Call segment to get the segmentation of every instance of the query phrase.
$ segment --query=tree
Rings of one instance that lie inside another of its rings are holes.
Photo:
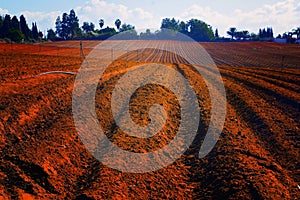
[[[10,15],[6,14],[3,21],[0,31],[0,36],[3,38],[8,37],[8,33],[11,27],[11,19]]]
[[[83,22],[83,26],[82,27],[83,31],[87,33],[91,31],[90,28],[90,26],[88,22]]]
[[[11,28],[13,29],[20,30],[20,24],[18,18],[15,16],[14,16],[11,21]]]
[[[79,27],[79,20],[77,16],[76,15],[75,11],[73,9],[69,11],[71,12],[70,13],[68,17],[67,15],[67,29],[68,37],[72,39],[76,38],[81,36],[81,31]]]
[[[145,32],[141,32],[140,34],[140,38],[146,40],[150,40],[155,38],[155,36],[153,33],[152,34],[150,29],[146,29],[146,31]]]
[[[135,28],[135,27],[129,24],[125,24],[127,23],[123,24],[122,24],[121,28],[119,30],[120,32],[124,32],[130,30],[134,30]]]
[[[120,29],[121,24],[121,20],[119,19],[118,18],[115,22],[115,24],[118,30]]]
[[[211,26],[200,20],[196,19],[192,19],[188,21],[188,30],[190,30],[188,33],[188,35],[192,38],[197,41],[210,41],[214,39],[214,34],[212,29]]]
[[[234,27],[232,27],[228,30],[230,31],[227,31],[227,34],[230,35],[232,40],[233,40],[233,39],[236,35],[236,31],[238,30]]]
[[[60,18],[60,16],[58,16],[55,23],[56,31],[55,32],[58,36],[62,38],[62,34],[63,36],[62,31],[62,26]]]
[[[38,36],[41,40],[44,36],[44,35],[42,31],[40,31],[38,32]]]
[[[56,34],[53,29],[49,29],[47,32],[47,39],[53,41],[55,41],[57,39]]]
[[[162,20],[161,29],[169,29],[179,31],[179,21],[175,20],[174,18],[170,19],[171,18],[166,18]]]
[[[218,28],[217,30],[216,28],[215,33],[215,38],[219,38]]]
[[[181,21],[179,25],[179,32],[180,32],[184,34],[186,34],[188,31],[188,26],[185,22]]]
[[[3,19],[1,15],[0,17],[0,30],[1,28],[3,23]]]
[[[36,23],[32,23],[32,31],[31,29],[33,39],[38,40],[39,38],[38,30],[37,27]]]
[[[26,40],[30,40],[31,38],[31,32],[26,22],[26,20],[24,16],[22,14],[20,17],[20,27],[21,31],[24,35]]]
[[[69,39],[70,35],[69,36],[70,31],[70,28],[68,24],[69,24],[69,19],[68,19],[69,17],[67,13],[63,13],[62,17],[61,26],[61,33],[60,37],[65,40]]]
[[[91,21],[90,23],[90,31],[94,31],[95,30],[95,26]]]
[[[273,29],[269,27],[267,29],[263,28],[264,29],[259,29],[259,39],[265,41],[272,41],[274,38],[273,33]]]
[[[94,31],[95,25],[92,23],[89,24],[88,22],[84,22],[82,28],[85,33],[90,33],[88,32]]]
[[[250,37],[249,31],[245,30],[243,30],[242,33],[242,38],[245,39],[249,39]]]
[[[100,28],[101,30],[104,25],[104,19],[101,19],[100,18],[99,23]]]

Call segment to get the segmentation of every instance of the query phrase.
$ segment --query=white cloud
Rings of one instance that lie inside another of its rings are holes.
[[[23,14],[25,17],[29,28],[31,28],[31,24],[32,22],[36,22],[39,30],[43,32],[46,31],[48,30],[46,29],[54,28],[56,18],[61,15],[61,11],[43,12],[38,12],[22,11],[19,15]]]
[[[0,14],[1,16],[7,14],[9,14],[8,10],[0,8]]]
[[[115,27],[114,23],[117,18],[121,19],[122,23],[132,24],[138,28],[145,28],[150,27],[156,25],[157,27],[157,23],[154,19],[153,14],[141,8],[129,8],[121,4],[110,3],[106,1],[102,0],[90,0],[85,6],[81,6],[76,8],[75,10],[80,20],[81,25],[84,21],[93,22],[98,29],[98,20],[102,18],[105,20],[105,26]]]
[[[245,11],[238,9],[234,10],[232,14],[222,14],[212,10],[210,7],[201,7],[197,5],[194,5],[188,8],[182,13],[180,17],[185,20],[192,18],[197,18],[202,20],[206,22],[214,27],[219,29],[219,33],[226,36],[226,31],[231,27],[236,27],[239,29],[244,29],[257,33],[259,28],[268,27],[272,27],[276,35],[277,34],[282,33],[296,27],[300,26],[299,22],[300,20],[300,3],[296,2],[296,0],[283,0],[279,2],[272,5],[265,5],[259,8],[255,9],[251,11]]]

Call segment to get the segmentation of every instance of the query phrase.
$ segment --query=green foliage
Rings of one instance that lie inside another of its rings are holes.
[[[18,43],[21,43],[25,38],[24,34],[22,34],[20,30],[14,29],[10,29],[8,32],[8,38],[12,39],[10,40]]]
[[[66,40],[79,38],[82,36],[82,32],[79,26],[79,20],[74,10],[72,9],[69,14],[65,13],[63,13],[62,18],[61,20],[59,16],[58,16],[55,23],[56,31],[56,32],[61,39]]]
[[[191,19],[188,23],[189,30],[188,35],[192,38],[197,41],[210,41],[214,40],[214,34],[212,30],[212,27],[204,22],[200,20],[196,19]]]
[[[125,24],[127,23],[123,24],[122,25],[119,30],[121,32],[132,30],[135,30],[135,27],[129,24]]]
[[[29,41],[32,37],[32,33],[27,24],[25,17],[22,15],[20,17],[20,27],[21,31],[24,35],[26,40],[28,40]]]
[[[168,31],[164,33],[163,29],[168,29],[180,32],[189,36],[195,40],[198,41],[210,41],[214,40],[214,34],[212,30],[211,26],[200,20],[196,19],[192,19],[187,22],[186,23],[182,21],[176,20],[174,18],[170,19],[171,18],[166,18],[162,20],[161,29],[160,33],[158,33],[158,37],[161,38],[166,38],[166,35],[163,34],[168,34],[168,37],[171,37],[176,35],[176,32],[172,32],[174,33]]]
[[[85,33],[88,33],[94,31],[95,25],[93,23],[83,22],[83,24],[82,28]]]
[[[170,19],[171,18],[166,18],[162,20],[161,29],[168,29],[177,31],[181,31],[180,30],[179,26],[180,27],[179,21],[175,20],[174,18]]]

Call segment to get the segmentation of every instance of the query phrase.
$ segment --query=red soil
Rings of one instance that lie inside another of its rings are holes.
[[[109,168],[98,161],[85,149],[75,129],[72,114],[72,93],[75,76],[65,75],[53,75],[35,76],[46,71],[68,71],[77,72],[82,61],[80,54],[78,41],[36,45],[0,44],[0,199],[18,198],[23,199],[156,199],[212,199],[297,199],[300,195],[300,157],[299,118],[300,98],[300,46],[270,43],[201,43],[217,64],[223,79],[227,97],[227,113],[224,128],[217,144],[212,151],[203,159],[198,158],[199,148],[204,136],[203,131],[208,125],[210,114],[210,103],[203,79],[185,60],[173,54],[160,51],[146,50],[140,55],[138,64],[134,52],[116,61],[104,73],[105,78],[100,81],[96,97],[97,111],[101,126],[112,133],[107,136],[116,144],[129,151],[146,152],[160,148],[166,144],[175,136],[178,125],[177,115],[180,111],[177,100],[169,90],[160,86],[152,85],[139,89],[132,99],[130,109],[133,120],[138,124],[145,125],[148,120],[148,108],[155,103],[162,104],[170,117],[161,133],[149,140],[130,138],[112,124],[113,119],[110,109],[110,94],[117,80],[132,67],[142,63],[153,62],[165,63],[170,67],[181,70],[197,94],[202,117],[200,123],[203,127],[187,152],[171,165],[157,171],[143,174],[134,174],[122,172]],[[86,55],[98,42],[83,42]]]

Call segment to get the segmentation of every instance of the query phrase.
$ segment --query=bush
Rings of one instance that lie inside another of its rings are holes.
[[[8,33],[8,38],[9,38],[13,41],[19,43],[21,43],[24,39],[25,37],[20,30],[14,29],[10,29]]]

